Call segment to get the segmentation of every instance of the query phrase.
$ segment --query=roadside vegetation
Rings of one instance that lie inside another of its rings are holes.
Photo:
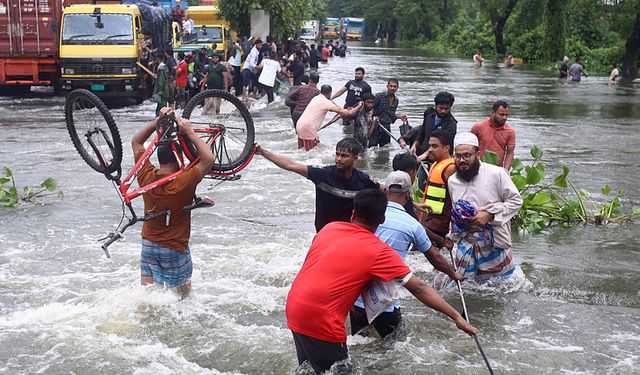
[[[4,207],[14,207],[17,205],[24,203],[33,203],[37,197],[38,198],[48,195],[56,194],[61,197],[64,194],[58,188],[58,183],[54,178],[49,177],[44,180],[37,186],[25,186],[19,189],[16,183],[12,170],[7,167],[3,167],[4,176],[0,178],[0,203]]]
[[[580,57],[588,73],[609,74],[611,63],[616,63],[627,80],[636,79],[640,49],[640,0],[424,0],[328,0],[328,12],[330,16],[340,17],[349,16],[366,18],[365,35],[372,40],[379,38],[420,47],[436,53],[470,57],[479,49],[485,58],[500,59],[510,53],[529,62],[535,62],[554,69],[559,68],[563,56],[569,56],[573,62],[576,56]]]

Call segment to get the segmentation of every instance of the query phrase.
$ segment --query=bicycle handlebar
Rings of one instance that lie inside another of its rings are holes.
[[[107,249],[107,247],[117,240],[121,238],[122,238],[122,233],[118,232],[116,232],[109,235],[108,239],[101,247],[105,254],[107,258],[110,258],[110,255]]]

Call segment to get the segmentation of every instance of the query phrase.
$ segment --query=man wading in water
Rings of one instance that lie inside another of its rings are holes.
[[[187,297],[191,289],[192,264],[189,244],[191,221],[191,213],[182,209],[192,203],[197,186],[210,169],[214,159],[212,151],[200,137],[193,130],[188,120],[176,116],[175,120],[181,133],[192,142],[196,149],[200,160],[194,167],[178,176],[166,185],[152,189],[143,194],[145,213],[156,213],[168,211],[167,215],[144,222],[141,234],[142,240],[142,247],[140,263],[142,285],[157,283],[169,288],[176,287],[183,298]],[[157,151],[159,165],[157,169],[148,161],[143,164],[138,174],[138,185],[144,186],[176,172],[180,169],[173,152],[168,144],[159,144]],[[162,108],[158,117],[136,132],[131,143],[135,161],[138,161],[145,151],[144,142],[155,132],[158,122],[167,120],[175,115],[171,108]]]
[[[448,316],[458,328],[469,334],[477,334],[478,330],[470,324],[433,289],[415,276],[395,251],[376,237],[374,233],[380,224],[384,222],[387,199],[382,191],[370,189],[357,192],[355,196],[350,222],[334,222],[325,226],[315,237],[300,271],[293,282],[287,298],[286,309],[287,323],[292,332],[299,364],[308,361],[317,374],[330,369],[334,363],[348,359],[348,353],[344,323],[349,310],[367,283],[375,279],[392,283],[396,287],[403,286],[425,305]],[[350,373],[350,365],[344,362],[336,365],[335,374]]]
[[[359,143],[354,138],[345,138],[336,144],[335,166],[316,167],[299,163],[271,152],[257,145],[256,152],[272,162],[280,168],[297,173],[313,182],[316,187],[316,204],[315,223],[316,231],[320,231],[326,224],[335,221],[349,222],[353,206],[353,199],[357,191],[364,189],[379,189],[380,185],[372,180],[368,175],[353,167],[362,149]]]

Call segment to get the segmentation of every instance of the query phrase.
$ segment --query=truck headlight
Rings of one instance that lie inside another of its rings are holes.
[[[74,68],[64,68],[64,74],[73,75],[74,73]]]
[[[129,67],[130,68],[122,68],[122,74],[129,74],[127,75],[133,74],[133,68]]]

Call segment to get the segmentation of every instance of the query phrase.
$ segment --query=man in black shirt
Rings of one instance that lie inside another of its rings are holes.
[[[380,126],[383,126],[388,132],[392,131],[390,125],[399,119],[406,123],[408,117],[404,114],[397,114],[396,112],[399,101],[396,95],[399,85],[399,81],[395,78],[388,79],[387,87],[387,91],[376,94],[374,98],[374,116],[378,117]],[[371,136],[369,142],[369,147],[378,146],[383,146],[390,143],[390,137],[387,132],[376,127]]]
[[[313,69],[318,69],[318,62],[320,61],[321,57],[320,51],[316,48],[315,44],[311,44],[310,49],[310,68]]]
[[[364,81],[365,70],[361,67],[357,67],[355,70],[355,75],[354,79],[349,81],[331,97],[331,101],[347,92],[347,96],[345,100],[345,104],[344,108],[355,107],[360,100],[363,94],[372,92],[369,84]],[[345,117],[343,123],[348,126],[351,122],[351,119]]]
[[[380,184],[374,182],[368,175],[353,167],[361,150],[359,143],[354,138],[345,138],[337,143],[336,148],[335,165],[323,167],[308,166],[294,161],[266,150],[259,145],[256,146],[256,153],[261,155],[283,169],[297,173],[313,182],[316,187],[316,203],[315,227],[318,232],[327,224],[334,221],[340,221],[349,222],[353,208],[353,199],[358,191],[363,189],[380,188]]]

